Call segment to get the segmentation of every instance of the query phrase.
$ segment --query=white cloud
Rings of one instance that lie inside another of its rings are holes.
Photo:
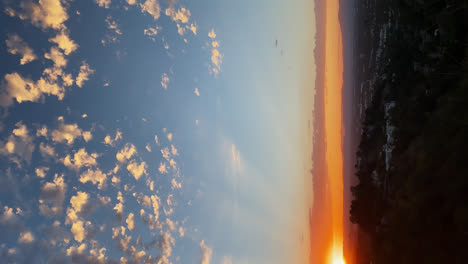
[[[29,46],[19,35],[15,34],[9,34],[7,40],[5,41],[8,49],[8,52],[12,54],[17,54],[21,56],[20,63],[22,65],[26,64],[36,59],[37,57],[34,53],[34,52]]]
[[[62,207],[63,201],[65,197],[66,188],[67,186],[64,181],[63,175],[56,174],[54,178],[53,182],[48,182],[43,185],[41,189],[39,198],[40,208],[40,212],[44,215],[48,216],[57,215],[62,212]]]

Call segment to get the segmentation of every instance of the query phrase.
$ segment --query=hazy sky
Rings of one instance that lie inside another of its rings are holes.
[[[315,27],[312,1],[249,0],[229,1],[86,0],[65,0],[13,1],[3,0],[0,5],[0,59],[0,112],[0,258],[8,263],[60,263],[64,262],[131,263],[302,263],[308,258],[308,208],[310,204],[311,129],[307,122],[311,120],[315,70],[313,55]]]

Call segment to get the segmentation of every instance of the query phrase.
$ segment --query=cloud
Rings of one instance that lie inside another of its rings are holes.
[[[90,67],[87,63],[83,61],[81,66],[80,67],[80,71],[75,81],[78,87],[82,88],[84,82],[89,80],[89,76],[93,74],[94,74],[94,70],[90,68]]]
[[[71,197],[70,202],[75,213],[80,213],[87,203],[89,198],[89,195],[85,192],[78,191],[77,194],[77,195]]]
[[[168,133],[167,136],[168,140],[171,141],[172,141],[173,135],[172,133]]]
[[[58,0],[39,0],[37,3],[32,1],[21,1],[20,4],[21,11],[17,11],[10,8],[6,8],[6,13],[12,16],[16,16],[23,20],[30,20],[32,24],[39,27],[43,30],[50,28],[58,30],[61,29],[65,29],[64,23],[68,18],[67,9],[62,5],[62,1]]]
[[[105,46],[110,43],[115,43],[119,42],[119,36],[122,35],[122,31],[121,31],[119,26],[116,21],[111,17],[113,16],[108,15],[105,20],[106,24],[107,24],[107,28],[110,32],[110,33],[105,35],[105,39],[102,39],[101,42],[103,46]]]
[[[182,23],[186,23],[189,21],[191,14],[191,12],[187,9],[183,7],[179,9],[176,11],[173,6],[174,5],[170,5],[165,11],[166,16],[169,16],[173,21]]]
[[[120,222],[123,218],[123,208],[124,200],[121,192],[119,191],[117,196],[117,200],[120,202],[114,206],[116,207],[112,208],[116,211],[117,218],[119,219]]]
[[[29,135],[28,129],[21,121],[15,124],[17,128],[13,129],[12,132],[7,139],[6,142],[0,141],[0,154],[8,156],[10,160],[14,162],[21,168],[21,161],[25,160],[28,164],[30,162],[33,152],[35,148],[33,141],[33,137]]]
[[[122,139],[122,132],[118,130],[117,130],[114,138],[112,138],[108,133],[104,139],[104,143],[107,145],[113,146],[115,142],[121,139]]]
[[[49,168],[45,167],[39,167],[35,169],[35,174],[36,172],[37,177],[41,178],[45,178],[46,176],[46,174],[49,170]]]
[[[159,167],[158,170],[161,174],[166,174],[168,171],[167,166],[165,162],[161,162]]]
[[[146,0],[144,3],[140,4],[141,11],[149,13],[153,18],[155,20],[159,19],[161,9],[158,0]]]
[[[78,171],[79,170],[83,167],[88,167],[97,165],[96,159],[99,155],[97,153],[93,153],[89,154],[86,152],[85,148],[82,148],[75,152],[73,158],[69,155],[62,159],[63,164],[70,169]]]
[[[147,173],[146,170],[147,166],[145,162],[141,162],[139,165],[136,161],[131,161],[127,166],[127,170],[133,175],[136,180],[138,180],[142,175]]]
[[[45,158],[51,157],[55,157],[55,151],[53,147],[48,145],[41,142],[39,147],[41,155]]]
[[[149,37],[152,41],[154,41],[156,40],[155,36],[156,36],[159,30],[161,30],[161,28],[162,27],[158,26],[153,27],[155,28],[149,27],[146,29],[144,29],[144,35]]]
[[[19,35],[15,34],[9,34],[7,40],[5,41],[8,49],[8,52],[12,54],[16,54],[21,55],[20,64],[23,65],[28,63],[36,59],[37,58],[33,51],[29,46]]]
[[[37,137],[42,137],[40,136],[47,138],[48,138],[48,128],[45,126],[40,127],[42,128],[37,129],[36,134]]]
[[[13,213],[13,208],[7,207],[9,206],[4,206],[4,209],[2,215],[0,215],[0,223],[4,225],[11,225],[15,223],[17,218],[14,212]]]
[[[25,232],[21,232],[18,239],[18,242],[22,244],[28,244],[32,243],[35,239],[33,235],[30,231],[23,231]]]
[[[65,198],[65,194],[67,186],[64,181],[63,175],[55,174],[53,182],[48,182],[43,185],[40,191],[39,201],[40,205],[40,210],[41,214],[48,216],[59,215],[62,211],[62,205]]]
[[[12,104],[14,98],[18,103],[27,102],[36,102],[40,100],[43,96],[43,94],[54,95],[60,100],[62,100],[64,96],[65,91],[63,87],[61,87],[55,83],[48,82],[48,81],[42,78],[35,82],[27,78],[24,78],[19,74],[15,72],[14,73],[6,74],[4,77],[4,91],[0,95],[0,106],[8,107]]]
[[[132,213],[130,213],[127,218],[126,221],[128,229],[131,231],[135,228],[134,219],[134,214]]]
[[[160,200],[160,198],[156,195],[151,195],[151,198],[153,209],[155,221],[158,221],[159,217]]]
[[[152,152],[152,151],[151,147],[148,143],[145,147],[148,152]]]
[[[137,153],[136,147],[132,144],[131,143],[127,143],[116,155],[116,159],[121,163],[123,163],[130,159],[131,157]]]
[[[56,69],[65,67],[67,65],[67,61],[65,58],[64,54],[60,51],[58,47],[52,46],[49,53],[45,53],[44,57],[47,59],[52,60],[56,71],[61,71]],[[55,74],[55,76],[60,75],[62,74],[60,73],[55,73],[51,72],[51,74]],[[52,77],[55,78],[57,77]]]
[[[135,5],[136,4],[136,0],[126,0],[127,4],[131,5]]]
[[[74,238],[77,242],[82,242],[85,238],[88,233],[88,229],[92,226],[90,221],[85,222],[81,216],[85,211],[89,211],[91,206],[89,204],[90,200],[89,199],[89,195],[85,192],[78,191],[76,195],[71,197],[70,200],[71,207],[68,207],[66,217],[65,224],[71,225],[71,233],[73,234]]]
[[[182,187],[180,182],[178,182],[174,179],[172,179],[171,182],[172,189],[181,189]]]
[[[175,240],[174,239],[169,232],[163,232],[160,236],[160,237],[156,245],[161,251],[161,255],[159,257],[158,255],[159,263],[166,263],[164,264],[170,263],[169,260],[170,255],[171,257],[172,252],[172,248],[175,244]]]
[[[95,185],[98,184],[98,189],[104,189],[106,185],[107,175],[100,170],[98,169],[94,170],[88,169],[88,170],[80,175],[80,177],[79,181],[82,183],[91,182]]]
[[[48,42],[56,43],[61,50],[63,50],[65,55],[68,55],[76,50],[79,46],[79,45],[69,38],[68,34],[63,30],[61,32],[57,34],[54,38],[50,38]]]
[[[168,84],[170,81],[170,80],[167,74],[165,73],[164,72],[161,76],[161,86],[166,90],[167,90]]]
[[[197,25],[195,24],[190,24],[192,25],[187,25],[187,29],[188,29],[195,35],[197,35]]]
[[[212,40],[211,47],[212,47],[211,52],[211,60],[212,64],[209,69],[211,73],[213,73],[216,77],[220,71],[220,69],[222,61],[222,56],[218,49],[219,45],[219,42],[215,40],[216,36],[214,29],[213,29],[209,32],[208,37]]]
[[[156,134],[154,138],[156,145],[159,145],[158,137]]]
[[[65,143],[69,145],[72,145],[77,138],[82,136],[85,141],[89,141],[92,137],[91,133],[83,130],[79,128],[77,124],[67,124],[61,123],[58,128],[53,131],[52,131],[51,135],[52,137],[52,141],[61,143]]]
[[[232,264],[232,257],[228,256],[224,256],[222,260],[222,264]]]
[[[207,246],[204,241],[203,239],[200,244],[200,250],[201,254],[200,259],[200,264],[210,264],[211,260],[212,253],[212,249]]]
[[[198,88],[195,88],[194,93],[198,96],[200,96],[200,92],[199,92]]]
[[[96,4],[98,4],[98,6],[106,8],[109,8],[111,3],[111,0],[95,0]]]

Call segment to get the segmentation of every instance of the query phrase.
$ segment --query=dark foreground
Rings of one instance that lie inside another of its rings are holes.
[[[468,42],[468,0],[365,0],[356,2],[355,83],[356,116],[362,123],[362,132],[357,154],[356,174],[359,183],[352,188],[353,199],[350,214],[351,221],[358,224],[360,228],[357,263],[427,263],[468,263]]]

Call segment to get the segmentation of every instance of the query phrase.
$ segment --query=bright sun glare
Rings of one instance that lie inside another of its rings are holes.
[[[343,259],[335,259],[332,264],[346,264],[345,260]]]

